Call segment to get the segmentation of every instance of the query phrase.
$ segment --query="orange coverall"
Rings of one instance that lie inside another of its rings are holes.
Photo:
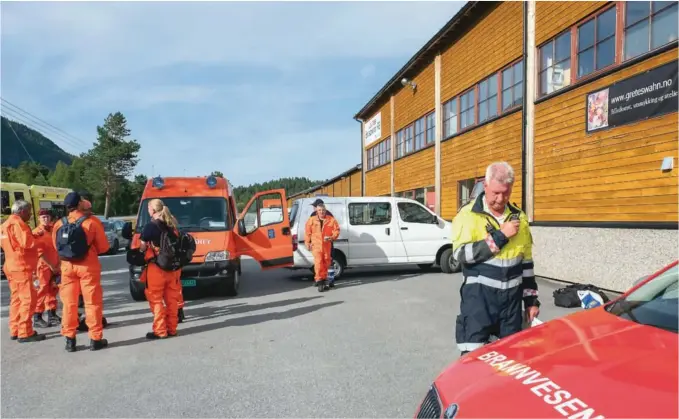
[[[59,257],[52,239],[51,230],[46,230],[42,225],[33,230],[33,233],[36,237],[38,257],[39,257],[37,266],[36,273],[39,283],[39,287],[37,291],[37,299],[35,313],[39,314],[45,311],[53,310],[57,310],[57,299],[58,287],[53,280],[54,274],[48,264],[40,258],[41,256],[47,260],[53,267],[59,265]],[[39,236],[41,230],[44,234]]]
[[[87,256],[81,261],[70,261],[62,260],[61,265],[61,280],[60,295],[63,307],[61,335],[70,338],[75,338],[79,323],[78,314],[78,301],[80,293],[82,292],[85,308],[86,322],[90,339],[97,341],[103,339],[103,326],[102,322],[103,310],[103,292],[101,284],[101,265],[98,255],[109,251],[109,246],[102,224],[94,221],[92,217],[83,221],[82,226],[90,246]],[[68,215],[68,220],[71,224],[84,215],[81,211],[75,210]],[[59,219],[53,227],[52,236],[53,243],[56,247],[57,232],[63,223]]]
[[[140,281],[146,283],[145,294],[151,310],[153,314],[153,324],[152,329],[154,334],[159,337],[175,336],[177,332],[179,302],[183,307],[183,299],[181,293],[182,288],[180,279],[181,273],[181,269],[174,271],[166,271],[157,266],[154,262],[150,261],[159,253],[159,249],[153,242],[148,242],[148,246],[145,255],[145,259],[148,263],[146,267],[141,274]]]
[[[9,325],[11,337],[28,338],[35,333],[32,322],[32,316],[35,310],[37,293],[33,283],[33,275],[38,263],[38,253],[36,241],[30,228],[17,214],[12,214],[0,227],[0,242],[6,258],[3,269],[7,277],[11,295],[9,311]]]
[[[308,249],[311,249],[314,259],[315,282],[327,279],[328,269],[332,260],[332,242],[336,240],[339,236],[340,232],[339,224],[333,216],[326,214],[325,218],[321,221],[319,217],[314,215],[308,219],[305,228],[305,244]],[[331,241],[324,241],[323,237],[331,237]]]

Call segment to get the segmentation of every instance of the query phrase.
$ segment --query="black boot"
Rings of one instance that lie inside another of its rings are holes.
[[[41,328],[45,328],[49,327],[48,323],[42,318],[42,313],[35,313],[33,317],[33,319],[34,327]]]
[[[34,334],[28,337],[24,338],[20,338],[19,337],[18,342],[23,343],[36,342],[40,341],[45,340],[46,336],[37,333],[37,331],[34,331]]]
[[[329,288],[335,288],[335,284],[333,280],[332,282],[329,282]]]
[[[317,284],[318,288],[318,292],[323,292],[327,290],[328,289],[325,280],[319,280]]]
[[[48,318],[47,322],[49,327],[58,326],[61,322],[61,318],[56,314],[56,310],[50,310],[49,312],[48,310],[47,320]]]
[[[16,335],[11,335],[10,339],[14,341],[18,339],[18,336]]]
[[[65,350],[68,352],[74,352],[77,350],[76,347],[76,340],[77,339],[73,338],[66,337],[66,341]]]
[[[160,339],[164,339],[168,336],[159,336],[152,332],[150,332],[146,334],[146,339],[153,340]]]
[[[108,340],[103,338],[99,340],[90,340],[90,350],[93,351],[99,350],[108,347]]]
[[[183,323],[183,321],[185,318],[185,317],[184,313],[183,308],[179,308],[178,311],[178,321],[179,323]]]

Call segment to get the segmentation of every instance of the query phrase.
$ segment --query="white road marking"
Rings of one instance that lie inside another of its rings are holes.
[[[129,269],[117,269],[119,270],[102,271],[101,275],[117,274],[121,273],[125,273],[129,272]]]

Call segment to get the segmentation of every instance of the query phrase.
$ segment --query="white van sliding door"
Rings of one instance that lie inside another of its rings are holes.
[[[349,221],[350,226],[349,251],[350,265],[363,265],[405,262],[405,250],[403,246],[391,202],[354,202],[348,203]]]

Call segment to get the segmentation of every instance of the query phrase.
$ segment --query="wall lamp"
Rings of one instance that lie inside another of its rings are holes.
[[[415,90],[417,86],[416,83],[415,83],[407,78],[403,78],[401,81],[401,83],[405,88],[405,86],[409,86],[414,90]]]

